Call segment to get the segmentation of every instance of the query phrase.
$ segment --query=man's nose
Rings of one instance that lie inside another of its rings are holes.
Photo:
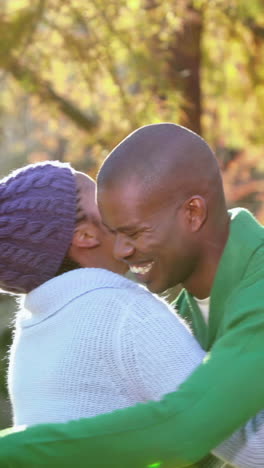
[[[114,247],[114,255],[118,260],[122,260],[132,255],[134,251],[134,247],[131,241],[126,235],[121,233],[117,233],[116,235]]]

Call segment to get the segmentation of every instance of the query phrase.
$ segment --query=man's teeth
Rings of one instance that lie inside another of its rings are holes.
[[[139,274],[145,274],[149,272],[153,264],[153,262],[152,262],[148,264],[143,266],[138,266],[132,265],[130,266],[130,270],[132,273]]]

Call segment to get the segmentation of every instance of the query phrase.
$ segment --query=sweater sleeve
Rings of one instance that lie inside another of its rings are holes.
[[[174,391],[192,372],[201,362],[205,353],[184,322],[164,301],[149,294],[142,294],[137,301],[133,301],[128,311],[120,333],[119,350],[121,375],[120,376],[123,381],[127,380],[126,387],[137,396],[137,401],[158,400],[165,394]]]
[[[234,433],[229,439],[225,441],[212,451],[217,456],[232,464],[232,466],[243,468],[263,468],[264,464],[264,411],[262,411],[253,418],[242,428]]]

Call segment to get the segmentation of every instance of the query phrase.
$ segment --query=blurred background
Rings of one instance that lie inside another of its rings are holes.
[[[0,172],[1,178],[13,169],[29,163],[47,160],[70,161],[75,168],[95,176],[99,166],[108,153],[122,138],[141,125],[165,121],[180,123],[202,135],[216,152],[222,169],[228,206],[243,206],[250,209],[263,224],[264,220],[264,162],[263,153],[264,129],[264,0],[68,0],[0,0]],[[10,412],[6,391],[6,374],[7,352],[11,337],[12,322],[16,305],[12,297],[0,294],[0,428],[10,425]]]

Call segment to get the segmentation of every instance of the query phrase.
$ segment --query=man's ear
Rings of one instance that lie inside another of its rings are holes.
[[[92,248],[96,247],[101,244],[100,243],[98,228],[92,223],[90,222],[81,222],[76,228],[73,237],[72,242],[72,246],[79,248]]]
[[[189,226],[192,232],[196,232],[200,230],[207,218],[207,204],[205,199],[199,195],[195,195],[184,202],[184,206],[185,210],[185,215]]]

